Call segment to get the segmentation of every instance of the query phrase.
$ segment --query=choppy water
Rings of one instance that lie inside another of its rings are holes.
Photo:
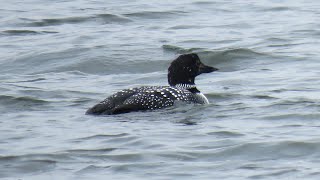
[[[63,0],[49,1],[31,0],[25,1],[14,0],[0,2],[0,150],[0,178],[11,179],[168,179],[318,179],[320,175],[320,95],[320,59],[319,42],[320,36],[319,13],[320,5],[318,1],[289,0],[283,1],[266,0],[260,1],[207,1],[201,0],[175,1],[118,1],[86,0],[67,1]],[[196,52],[206,64],[220,68],[219,72],[203,75],[197,78],[198,87],[209,99],[210,105],[194,105],[144,113],[138,112],[114,116],[98,117],[84,115],[86,109],[118,90],[143,85],[167,85],[166,74],[168,65],[179,53]]]

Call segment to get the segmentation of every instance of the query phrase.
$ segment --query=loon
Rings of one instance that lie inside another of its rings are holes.
[[[176,101],[199,104],[208,104],[209,102],[207,98],[198,90],[195,84],[195,77],[203,73],[210,73],[219,69],[204,65],[200,60],[197,54],[192,53],[190,54],[185,54],[181,55],[174,60],[168,69],[168,82],[170,86],[145,86],[134,88],[126,89],[115,93],[86,111],[86,114],[97,115],[108,115],[126,113],[134,111],[149,110],[160,109],[173,106]]]

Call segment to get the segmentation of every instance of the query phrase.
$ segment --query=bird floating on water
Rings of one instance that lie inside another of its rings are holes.
[[[152,110],[165,108],[172,106],[179,101],[198,104],[208,104],[209,102],[207,98],[198,90],[195,84],[195,77],[203,73],[209,73],[218,70],[217,68],[204,65],[200,60],[197,54],[193,53],[181,55],[173,61],[168,69],[168,82],[170,86],[144,86],[135,88],[125,89],[115,93],[107,98],[86,111],[86,114],[99,115],[108,115],[126,113],[134,111]]]

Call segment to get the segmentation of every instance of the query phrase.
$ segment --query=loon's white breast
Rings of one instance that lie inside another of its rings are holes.
[[[209,104],[209,102],[207,98],[203,93],[199,92],[200,93],[195,93],[195,95],[200,103],[201,102],[203,102],[199,104]]]

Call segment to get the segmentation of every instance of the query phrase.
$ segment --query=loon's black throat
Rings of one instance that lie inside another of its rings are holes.
[[[194,82],[195,81],[195,77],[203,73],[210,73],[219,69],[204,65],[200,60],[197,54],[187,54],[181,55],[173,61],[168,69],[168,82],[170,86],[145,86],[137,88],[126,89],[113,94],[109,97],[87,110],[86,114],[101,115],[103,114],[108,115],[125,113],[135,111],[160,109],[175,105],[175,101],[183,101],[189,103],[205,104],[209,102],[207,99],[197,88]]]
[[[200,92],[195,86],[194,88],[186,89],[192,93],[200,93]]]

